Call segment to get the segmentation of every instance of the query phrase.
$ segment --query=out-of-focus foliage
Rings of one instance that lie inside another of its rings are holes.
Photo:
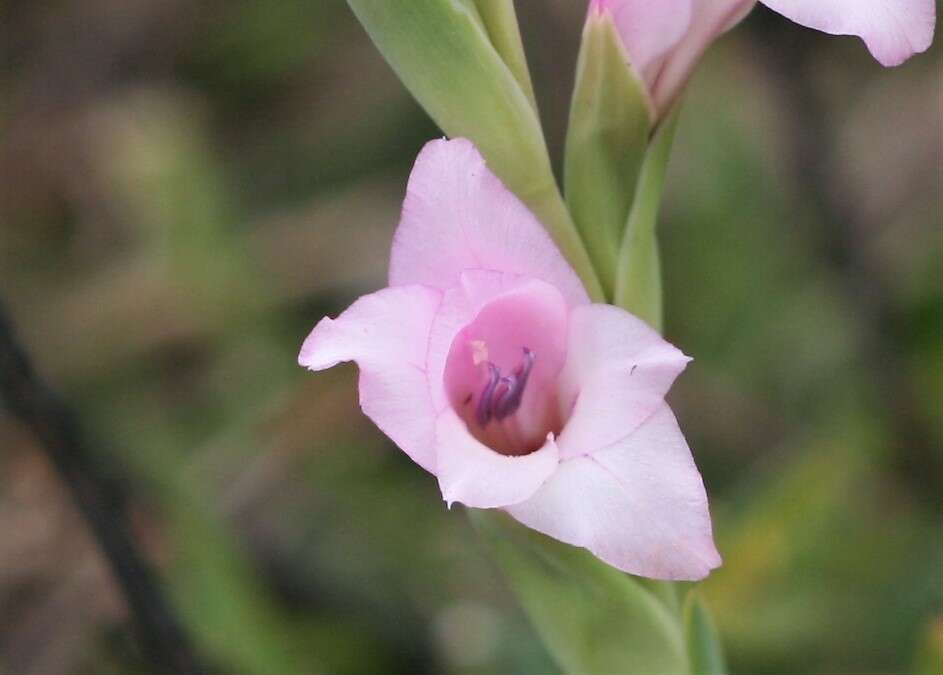
[[[135,498],[135,527],[197,645],[226,673],[409,673],[500,674],[557,672],[459,508],[447,511],[433,481],[387,442],[358,411],[354,367],[312,376],[294,365],[300,341],[315,321],[383,283],[389,244],[410,164],[423,142],[439,133],[412,102],[341,1],[93,0],[41,3],[20,0],[3,4],[0,86],[0,290],[42,372],[76,405],[97,444],[98,460],[123,476]],[[661,222],[667,336],[696,358],[671,394],[710,491],[724,567],[700,587],[724,641],[732,673],[782,675],[936,675],[943,615],[943,339],[940,46],[895,70],[881,70],[855,40],[828,39],[759,11],[713,50],[693,82],[680,119]],[[125,608],[80,520],[27,433],[0,415],[0,671],[21,675],[146,672],[132,644]],[[520,18],[554,160],[559,163],[583,9],[578,2],[519,3]]]

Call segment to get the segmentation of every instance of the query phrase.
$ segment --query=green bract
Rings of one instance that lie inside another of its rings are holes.
[[[471,518],[486,540],[529,617],[549,650],[565,672],[571,675],[681,675],[688,671],[684,640],[677,615],[634,578],[600,562],[585,550],[564,544],[519,525],[507,515],[496,511],[469,510]]]
[[[675,111],[660,125],[647,149],[632,204],[618,257],[614,303],[640,317],[658,330],[662,329],[662,292],[660,262],[656,232],[656,225],[664,182],[678,115]]]
[[[571,108],[565,158],[565,195],[574,219],[586,243],[607,297],[612,298],[616,283],[617,259],[651,130],[650,104],[641,84],[632,70],[610,15],[591,12],[584,29]]]
[[[727,671],[718,635],[709,611],[696,591],[690,591],[684,609],[685,632],[690,664],[689,675],[726,675]]]

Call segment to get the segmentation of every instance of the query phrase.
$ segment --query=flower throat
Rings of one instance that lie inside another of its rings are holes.
[[[515,412],[520,406],[527,383],[536,358],[536,354],[525,346],[522,351],[524,355],[521,362],[510,375],[502,375],[499,367],[489,361],[484,362],[489,371],[489,378],[481,392],[476,409],[476,418],[479,425],[484,429],[493,419],[499,422]]]

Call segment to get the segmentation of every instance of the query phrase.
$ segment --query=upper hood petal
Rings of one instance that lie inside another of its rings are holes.
[[[445,290],[458,284],[461,273],[466,270],[490,270],[532,277],[554,285],[571,305],[588,303],[589,299],[579,278],[534,215],[487,167],[483,158],[471,141],[459,138],[452,140],[435,140],[427,143],[419,154],[410,177],[399,226],[394,237],[389,276],[391,286],[421,284]]]

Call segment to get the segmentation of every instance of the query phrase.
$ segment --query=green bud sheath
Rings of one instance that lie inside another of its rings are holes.
[[[627,57],[610,16],[590,11],[584,28],[569,121],[564,168],[564,182],[566,199],[578,228],[586,244],[608,299],[614,295],[619,251],[651,131],[651,107],[641,83],[628,63]]]
[[[676,109],[660,125],[647,149],[629,215],[618,256],[614,303],[641,318],[658,330],[662,330],[663,316],[661,270],[656,228],[664,182],[678,116]]]

